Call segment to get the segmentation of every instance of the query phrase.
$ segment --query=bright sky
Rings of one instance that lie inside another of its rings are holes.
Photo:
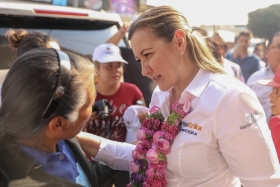
[[[172,6],[179,11],[185,15],[190,25],[190,26],[213,25],[213,24],[218,25],[246,25],[248,21],[248,13],[257,9],[264,8],[269,6],[273,4],[280,4],[280,0],[147,0],[147,4],[156,6],[163,5],[168,5]]]

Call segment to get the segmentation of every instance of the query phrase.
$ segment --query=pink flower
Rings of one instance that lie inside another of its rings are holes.
[[[144,130],[144,131],[146,135],[146,139],[150,141],[153,136],[153,134],[156,132],[152,129],[145,128],[143,127],[144,128],[140,130]]]
[[[172,108],[173,112],[164,120],[159,107],[154,106],[150,109],[146,119],[143,122],[140,128],[137,133],[137,138],[139,141],[135,148],[132,152],[132,156],[134,160],[130,163],[130,167],[132,172],[131,177],[131,183],[126,186],[129,187],[135,186],[152,187],[165,187],[167,184],[165,177],[166,175],[165,171],[167,164],[165,155],[169,153],[173,142],[178,133],[179,129],[179,124],[183,117],[188,114],[187,112],[190,107],[189,96],[184,105],[177,102],[172,104]]]
[[[153,128],[153,119],[145,119],[142,124],[142,128],[143,127],[150,129]]]
[[[163,121],[161,128],[162,129],[166,129],[168,125],[166,121]]]
[[[167,184],[166,180],[160,179],[155,179],[154,181],[153,179],[152,185],[151,183],[152,187],[163,187],[167,185]]]
[[[144,154],[140,154],[138,151],[134,150],[132,152],[132,156],[133,160],[137,160],[139,159],[142,160],[140,159],[145,159],[145,155]]]
[[[138,164],[133,161],[131,161],[130,164],[131,171],[134,173],[138,172],[140,167]]]
[[[166,166],[166,161],[164,162],[159,162],[159,165],[158,166],[156,175],[159,177],[164,177],[166,174],[165,170]]]
[[[161,121],[158,119],[152,118],[148,118],[150,119],[145,119],[142,124],[141,128],[146,128],[150,130],[154,130],[156,131],[160,130],[161,125]]]
[[[149,163],[153,164],[157,164],[159,162],[158,157],[159,153],[154,149],[151,149],[147,152],[146,157],[149,162]]]
[[[176,102],[172,104],[172,110],[177,113],[181,115],[181,119],[185,117],[187,115],[187,111],[186,113],[183,108],[183,104],[178,104],[180,103]]]
[[[155,149],[151,149],[147,152],[146,157],[149,162],[149,163],[154,164],[158,164],[160,160],[161,161],[165,161],[166,160],[165,156],[156,150]]]
[[[138,142],[136,146],[135,150],[141,154],[141,155],[145,155],[147,152],[151,147],[151,143],[148,141],[146,140],[142,140]]]
[[[158,119],[152,119],[152,125],[153,129],[157,131],[160,130],[161,121]]]
[[[145,181],[143,185],[145,187],[163,187],[167,185],[167,183],[165,179],[165,177],[150,177],[148,176]]]
[[[154,133],[153,138],[153,144],[156,145],[158,141],[158,140],[161,136],[161,132],[159,131],[158,131]]]
[[[158,178],[163,177],[165,176],[165,172],[166,162],[164,161],[160,161],[159,163],[155,165],[156,164],[150,164],[149,168],[146,171],[146,176],[150,178],[156,177]]]
[[[137,138],[138,140],[142,140],[146,139],[146,134],[144,130],[143,129],[139,129],[137,133]]]
[[[167,131],[174,136],[176,136],[178,133],[178,126],[170,125],[169,124],[166,128],[166,132]]]
[[[158,149],[164,154],[165,154],[169,153],[170,149],[170,141],[162,137],[161,136],[161,135],[165,135],[166,133],[167,132],[158,131],[154,134],[153,139],[153,145],[155,145],[157,149]]]
[[[160,108],[157,106],[155,105],[149,110],[150,114],[155,113],[159,113],[160,112]]]
[[[157,144],[156,144],[158,149],[164,154],[165,154],[169,153],[170,149],[170,141],[164,138],[159,138]]]
[[[149,176],[147,177],[153,178],[155,175],[155,169],[153,167],[149,167],[146,171],[146,176]]]
[[[143,187],[154,187],[152,185],[148,184],[148,182],[146,180],[143,184]]]
[[[162,137],[170,141],[173,141],[175,138],[177,134],[176,135],[170,134],[170,133],[166,131],[165,133],[165,131],[161,131],[161,137]]]
[[[165,170],[167,163],[166,161],[160,161],[157,166],[159,168],[164,168]]]

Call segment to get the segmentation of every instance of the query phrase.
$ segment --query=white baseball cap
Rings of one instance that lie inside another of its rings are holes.
[[[127,64],[129,63],[123,59],[120,53],[120,51],[119,47],[111,43],[104,43],[106,44],[102,44],[96,47],[93,53],[92,59],[93,61],[97,61],[100,63],[118,62],[121,62]]]
[[[138,112],[148,112],[149,110],[149,108],[144,106],[134,105],[130,105],[132,106],[127,107],[123,115],[123,119],[127,130],[126,135],[126,140],[124,140],[128,143],[133,143],[136,139],[137,141],[137,133],[140,127],[141,127],[141,123],[138,116]]]

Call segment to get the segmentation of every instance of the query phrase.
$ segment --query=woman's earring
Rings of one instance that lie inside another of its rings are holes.
[[[182,56],[184,53],[184,51],[181,51]]]

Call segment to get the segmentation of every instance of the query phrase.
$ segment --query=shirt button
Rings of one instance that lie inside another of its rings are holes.
[[[60,155],[59,156],[59,160],[63,160],[65,157],[65,156],[66,155],[62,154]]]

